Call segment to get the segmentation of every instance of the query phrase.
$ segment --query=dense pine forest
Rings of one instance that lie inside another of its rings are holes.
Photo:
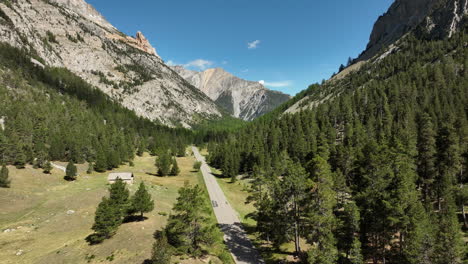
[[[125,109],[102,92],[64,68],[45,67],[39,63],[40,59],[32,54],[5,44],[0,44],[0,112],[4,125],[0,132],[0,162],[23,168],[28,163],[42,168],[51,160],[71,161],[77,163],[86,161],[94,163],[94,170],[103,171],[118,167],[121,163],[131,161],[136,153],[140,154],[147,149],[153,154],[171,151],[175,155],[185,155],[185,147],[192,139],[192,132],[185,129],[172,129],[139,117],[132,111]],[[31,57],[37,58],[34,64]]]
[[[253,217],[257,222],[257,230],[265,240],[278,247],[285,242],[296,242],[296,253],[309,263],[416,263],[465,263],[468,253],[462,230],[467,231],[468,223],[463,206],[467,203],[468,163],[468,34],[466,25],[463,31],[449,39],[442,40],[426,38],[423,34],[411,33],[400,42],[396,52],[366,64],[359,70],[348,75],[343,79],[314,85],[278,110],[234,132],[203,134],[208,142],[210,164],[223,171],[224,176],[235,181],[240,173],[253,181],[249,202],[253,202],[257,210]],[[295,114],[282,114],[281,112],[308,94],[310,99],[324,102],[314,107]],[[300,239],[305,239],[311,247],[307,250],[300,249]]]

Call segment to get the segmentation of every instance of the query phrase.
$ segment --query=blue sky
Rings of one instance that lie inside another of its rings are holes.
[[[315,82],[326,79],[351,57],[355,57],[366,47],[373,24],[388,8],[394,0],[329,0],[325,1],[313,0],[163,0],[156,1],[143,0],[87,0],[115,26],[121,31],[132,36],[138,31],[142,31],[166,62],[185,65],[192,69],[202,70],[207,67],[221,67],[242,78],[255,81],[263,80],[267,87],[293,95]]]

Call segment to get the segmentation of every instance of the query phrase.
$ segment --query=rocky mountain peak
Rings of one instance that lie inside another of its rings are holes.
[[[468,0],[395,0],[386,13],[379,17],[374,26],[366,50],[359,56],[358,60],[367,60],[378,54],[382,49],[387,47],[394,43],[407,33],[421,25],[428,35],[436,37],[450,37],[458,28],[463,16],[468,14]]]
[[[157,55],[156,50],[149,42],[143,34],[142,32],[138,31],[135,38],[137,45],[140,49],[148,53],[153,55]]]
[[[207,69],[201,72],[186,69],[182,66],[173,66],[172,69],[194,86],[199,89],[229,113],[233,116],[246,120],[252,120],[272,110],[281,104],[290,99],[290,96],[276,91],[271,91],[258,82],[244,80],[235,76],[221,68],[213,68]]]

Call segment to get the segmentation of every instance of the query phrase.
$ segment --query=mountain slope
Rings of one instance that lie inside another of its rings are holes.
[[[208,69],[204,71],[200,72],[188,70],[181,66],[175,66],[171,68],[194,86],[198,88],[208,96],[220,106],[229,112],[232,116],[247,120],[252,120],[262,115],[271,111],[281,104],[290,99],[290,96],[279,92],[270,90],[266,88],[260,83],[241,79],[231,74],[220,68]]]
[[[378,19],[373,29],[368,47],[360,56],[355,63],[326,82],[323,86],[315,85],[310,86],[307,90],[303,91],[278,109],[276,113],[294,113],[306,109],[315,107],[340,95],[343,91],[365,87],[368,82],[374,81],[377,76],[379,65],[389,55],[401,52],[410,35],[423,39],[441,39],[450,38],[466,24],[466,18],[468,14],[468,0],[397,0],[390,8],[388,12]],[[359,87],[353,87],[352,84],[356,79],[366,80],[359,82]],[[362,76],[372,76],[367,80]]]
[[[192,86],[166,66],[154,49],[139,31],[135,38],[127,36],[117,30],[108,22],[92,7],[82,0],[31,0],[29,1],[5,1],[0,4],[0,41],[28,50],[36,54],[36,58],[43,63],[50,66],[67,68],[91,84],[103,91],[124,106],[134,111],[140,116],[172,126],[178,125],[189,126],[203,119],[222,116],[221,111],[208,97]]]

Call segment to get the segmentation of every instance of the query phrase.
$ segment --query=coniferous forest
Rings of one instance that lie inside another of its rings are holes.
[[[222,170],[224,176],[235,180],[239,173],[251,178],[252,186],[249,201],[258,209],[252,216],[257,222],[256,230],[268,241],[277,247],[286,242],[296,242],[296,253],[311,263],[414,263],[463,263],[467,258],[467,247],[462,238],[462,231],[468,229],[468,221],[463,206],[467,203],[468,129],[468,50],[466,46],[468,34],[466,29],[448,40],[427,39],[417,34],[408,35],[400,45],[400,50],[380,60],[369,63],[342,79],[314,85],[275,112],[261,118],[233,133],[204,133],[201,137],[208,141],[209,159],[211,165]],[[306,95],[313,99],[326,97],[331,94],[331,98],[312,108],[293,114],[281,114],[283,110]],[[299,239],[305,239],[312,247],[307,251],[300,248]]]
[[[135,155],[147,150],[153,154],[170,151],[179,154],[191,140],[192,133],[185,129],[171,129],[139,117],[132,111],[125,109],[106,95],[66,69],[60,68],[41,67],[31,62],[30,57],[34,55],[2,43],[0,49],[1,80],[0,87],[0,106],[4,121],[4,130],[0,130],[0,155],[2,162],[22,168],[29,163],[41,168],[51,160],[71,161],[81,163],[85,161],[93,162],[95,170],[101,172],[117,167],[123,162],[131,161]]]
[[[251,122],[221,115],[217,120],[202,120],[191,130],[180,127],[167,127],[158,121],[143,118],[66,68],[49,67],[32,48],[21,49],[0,43],[0,187],[12,190],[25,168],[40,169],[41,174],[53,177],[54,161],[67,162],[65,180],[73,181],[84,178],[78,175],[78,167],[87,162],[89,166],[87,173],[111,171],[124,164],[133,167],[134,156],[151,157],[151,166],[139,164],[139,188],[130,189],[120,178],[108,188],[109,192],[97,206],[91,234],[86,238],[91,246],[114,238],[123,222],[166,218],[154,236],[153,254],[149,263],[170,263],[172,256],[201,258],[209,253],[208,249],[221,246],[220,261],[226,263],[233,261],[227,251],[228,245],[221,242],[221,231],[214,221],[216,206],[230,206],[227,201],[220,205],[208,196],[209,191],[199,186],[176,186],[182,177],[204,181],[207,167],[203,158],[192,156],[191,163],[184,159],[191,144],[207,148],[207,162],[233,183],[241,180],[248,188],[246,202],[256,209],[247,216],[255,221],[254,232],[277,253],[285,243],[294,245],[294,262],[315,264],[380,264],[468,264],[468,218],[466,210],[468,193],[468,24],[465,16],[460,30],[447,38],[441,39],[413,30],[398,41],[396,46],[361,64],[350,59],[347,66],[360,65],[345,75],[345,66],[331,79],[311,86],[275,110]],[[164,198],[173,198],[173,208],[154,213],[161,204],[152,197],[155,193]],[[59,45],[51,31],[47,39]],[[70,35],[70,40],[76,43],[85,41],[76,39]],[[109,184],[102,176],[102,180],[101,185]]]

